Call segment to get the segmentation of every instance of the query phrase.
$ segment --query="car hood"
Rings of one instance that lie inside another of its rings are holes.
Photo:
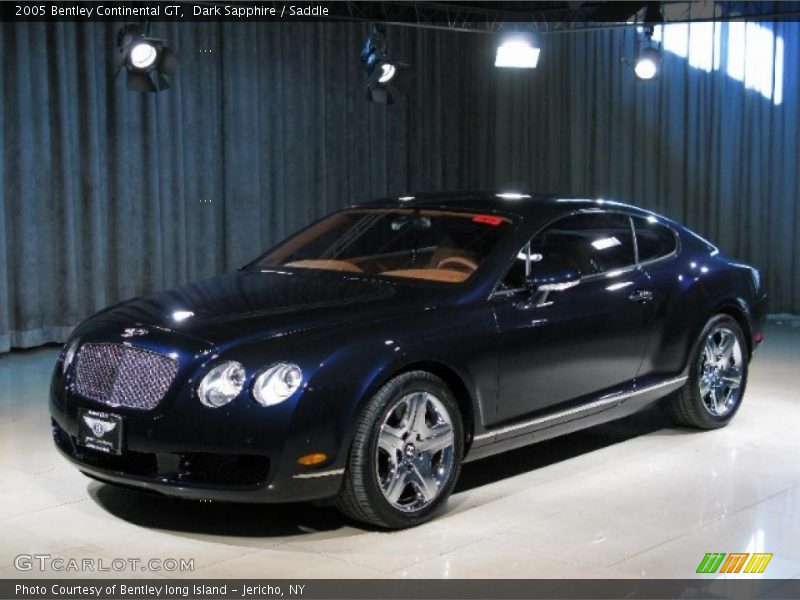
[[[149,326],[172,331],[216,345],[248,340],[254,340],[348,323],[360,326],[390,318],[398,318],[427,306],[433,306],[442,300],[442,291],[405,283],[376,280],[334,272],[267,269],[240,271],[127,301],[105,310],[83,324],[80,329],[101,329],[121,331],[128,327]]]

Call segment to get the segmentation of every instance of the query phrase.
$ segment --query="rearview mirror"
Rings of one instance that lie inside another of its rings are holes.
[[[527,279],[530,289],[536,291],[544,292],[564,290],[578,285],[580,278],[580,273],[576,268],[562,265],[550,264],[544,262],[535,265],[534,271]]]

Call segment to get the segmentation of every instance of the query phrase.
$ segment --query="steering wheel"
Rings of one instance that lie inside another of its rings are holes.
[[[439,261],[436,266],[437,269],[445,269],[447,264],[457,267],[461,268],[455,270],[465,270],[470,273],[474,271],[478,268],[478,264],[474,261],[465,257],[457,256],[451,256]]]

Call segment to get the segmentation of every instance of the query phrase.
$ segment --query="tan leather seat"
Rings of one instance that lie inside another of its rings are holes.
[[[319,260],[305,259],[288,263],[284,266],[292,267],[333,270],[337,271],[354,272],[360,273],[364,271],[356,265],[347,261],[339,260]]]
[[[420,269],[405,269],[386,271],[382,272],[381,275],[388,276],[422,279],[452,283],[457,283],[462,282],[469,277],[469,273],[446,269],[422,268]]]

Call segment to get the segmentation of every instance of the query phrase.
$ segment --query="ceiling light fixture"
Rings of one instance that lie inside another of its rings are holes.
[[[660,73],[662,55],[660,49],[652,40],[655,26],[664,22],[664,18],[661,9],[660,2],[648,2],[644,17],[644,27],[637,29],[637,35],[640,36],[638,47],[638,53],[633,67],[636,78],[645,81],[656,79]]]
[[[529,37],[516,34],[512,37],[505,39],[496,49],[495,67],[506,68],[518,68],[531,69],[537,66],[540,54],[540,48],[535,46]]]
[[[660,72],[661,58],[661,54],[659,50],[653,47],[646,47],[640,51],[634,66],[634,72],[637,78],[641,80],[651,80],[657,78]]]
[[[385,27],[377,23],[365,42],[360,54],[360,59],[364,67],[367,78],[367,92],[366,96],[369,101],[386,104],[392,103],[396,95],[402,91],[397,87],[397,79],[400,71],[408,66],[404,63],[388,58],[388,42]]]
[[[117,74],[123,67],[127,70],[126,86],[129,90],[145,92],[156,92],[168,89],[171,85],[170,77],[176,73],[178,68],[178,57],[166,40],[149,37],[149,24],[144,32],[137,24],[129,24],[120,29],[117,36],[117,46],[120,57],[117,68]]]

